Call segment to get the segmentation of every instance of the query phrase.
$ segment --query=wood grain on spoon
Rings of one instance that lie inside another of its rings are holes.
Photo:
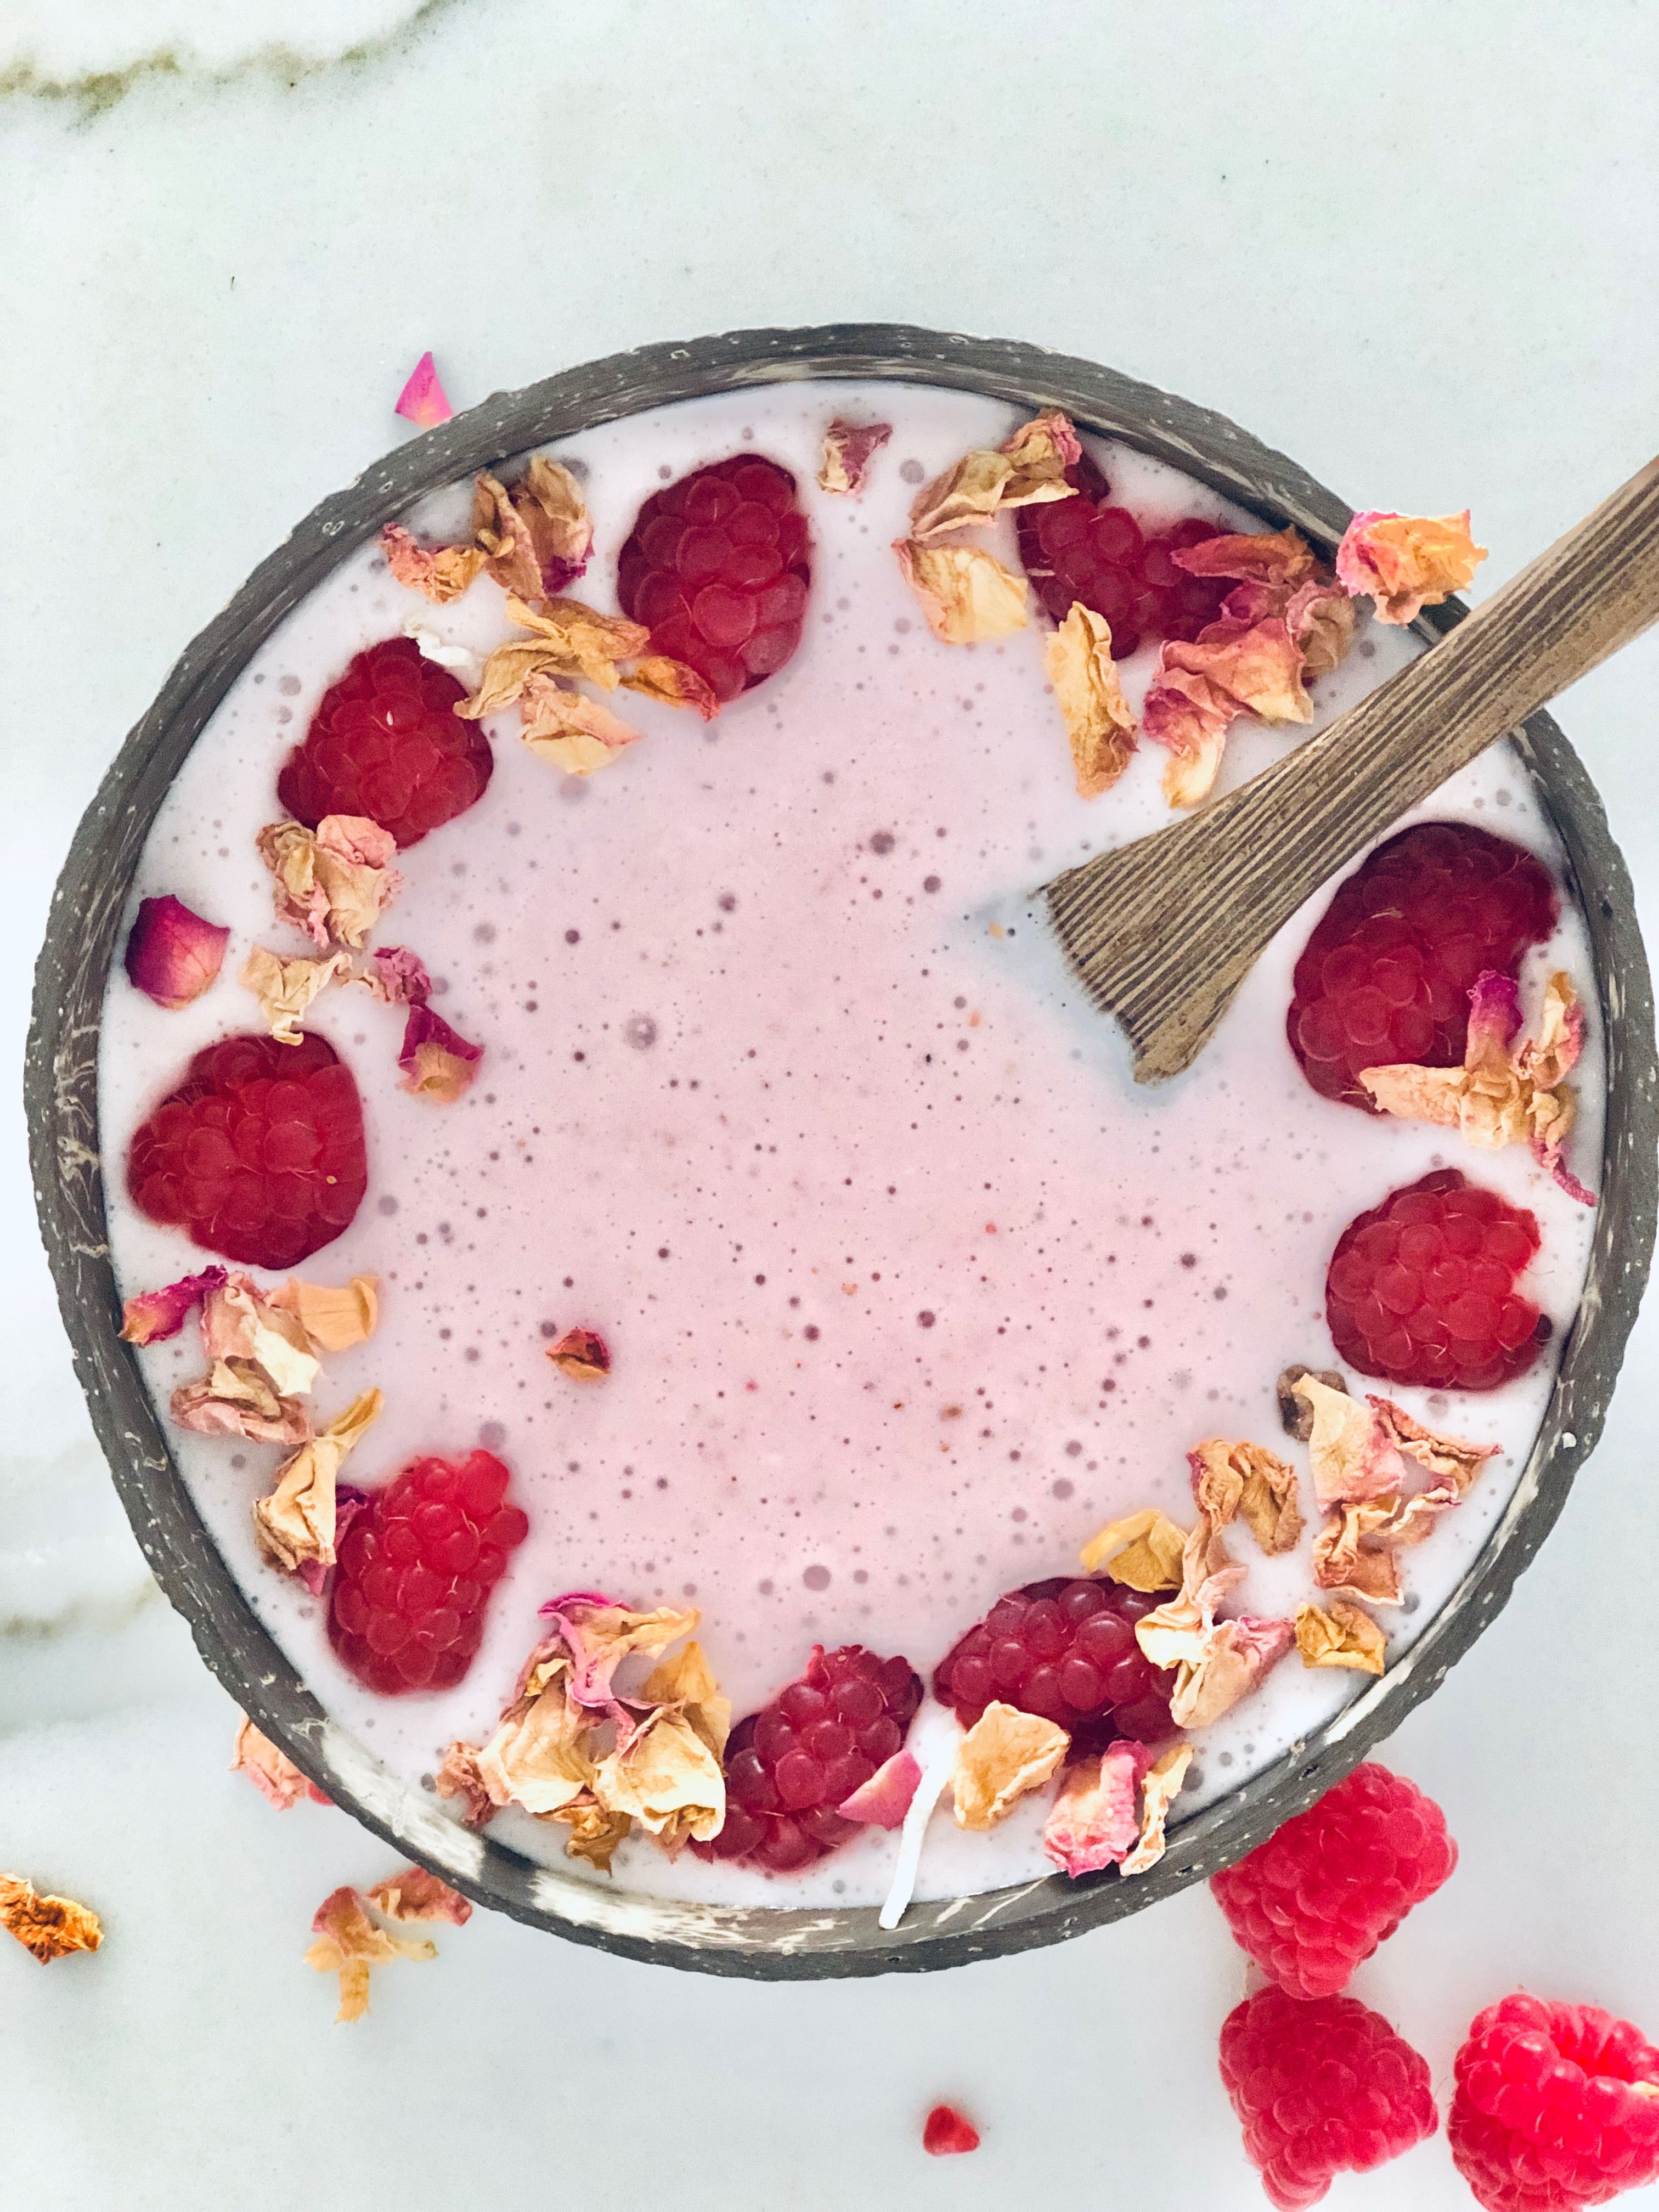
[[[1403,814],[1540,707],[1659,619],[1659,460],[1653,461],[1424,654],[1299,748],[1200,814],[1058,876],[1044,890],[1062,946],[1096,1001],[1118,1018],[1134,1048],[1136,1080],[1156,1083],[1187,1067],[1202,1048],[1255,958],[1301,903]]]

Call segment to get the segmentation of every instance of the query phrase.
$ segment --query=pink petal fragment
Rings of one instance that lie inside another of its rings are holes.
[[[483,1048],[468,1042],[423,1003],[411,1005],[398,1063],[405,1073],[402,1089],[441,1103],[453,1103],[474,1080]]]
[[[1450,593],[1466,586],[1487,551],[1472,540],[1468,509],[1460,514],[1413,518],[1383,510],[1356,513],[1339,546],[1335,562],[1337,577],[1351,595],[1370,595],[1378,621],[1396,625],[1412,623],[1424,606],[1441,604]]]
[[[285,1811],[305,1799],[327,1806],[332,1802],[280,1748],[245,1717],[236,1735],[230,1771],[244,1771],[275,1808]]]
[[[468,1899],[423,1868],[407,1868],[380,1882],[366,1893],[368,1903],[389,1919],[397,1923],[443,1921],[458,1927],[466,1924],[475,1909]]]
[[[1069,1875],[1075,1876],[1121,1863],[1139,1838],[1137,1788],[1153,1762],[1154,1752],[1139,1742],[1119,1740],[1097,1757],[1084,1759],[1069,1769],[1042,1832],[1044,1854]]]
[[[228,1280],[226,1269],[212,1266],[200,1273],[183,1278],[159,1290],[140,1294],[125,1303],[121,1340],[141,1346],[176,1337],[194,1305]]]
[[[171,895],[142,901],[125,947],[125,965],[130,981],[164,1009],[178,1010],[195,1000],[216,981],[222,966],[230,930],[210,924]]]
[[[372,956],[374,966],[360,978],[375,996],[389,1005],[424,1006],[431,996],[431,978],[417,955],[403,946],[376,948]]]
[[[902,1826],[921,1779],[921,1768],[913,1754],[905,1748],[891,1755],[864,1784],[836,1808],[842,1818],[894,1831]]]
[[[854,424],[838,417],[831,422],[824,434],[817,483],[825,492],[854,497],[861,493],[873,454],[890,440],[893,426],[885,422]]]
[[[1176,566],[1193,576],[1231,578],[1273,586],[1299,585],[1311,574],[1315,562],[1310,548],[1294,527],[1278,532],[1221,535],[1174,550],[1170,556]]]
[[[451,419],[454,412],[438,376],[430,350],[422,355],[410,374],[395,405],[395,412],[423,430]]]

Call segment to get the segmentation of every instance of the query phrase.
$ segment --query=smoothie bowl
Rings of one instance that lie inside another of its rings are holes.
[[[471,1898],[580,1941],[699,1971],[782,1977],[921,1970],[1061,1939],[1224,1868],[1342,1776],[1433,1687],[1504,1601],[1596,1437],[1645,1277],[1653,1233],[1656,1092],[1650,995],[1627,877],[1583,768],[1544,714],[1457,777],[1284,931],[1188,1074],[1148,1094],[1036,918],[1035,885],[1246,775],[1397,669],[1460,610],[1360,620],[1330,572],[1348,510],[1226,421],[1078,360],[896,326],[830,326],[652,348],[561,375],[431,428],[314,514],[187,652],[88,812],[58,886],[38,977],[27,1091],[40,1220],[91,1412],[140,1542],[208,1662],[260,1730],[328,1796]],[[1287,710],[1228,721],[1223,744],[1156,744],[1164,672],[1282,585],[1319,617]]]

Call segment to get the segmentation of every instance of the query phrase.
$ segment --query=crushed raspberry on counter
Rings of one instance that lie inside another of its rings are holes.
[[[1168,532],[1148,537],[1128,509],[1112,505],[1107,480],[1086,452],[1065,474],[1077,488],[1076,497],[1021,507],[1015,515],[1021,560],[1047,613],[1057,623],[1063,622],[1075,601],[1103,617],[1112,629],[1112,658],[1123,659],[1144,643],[1166,638],[1193,641],[1205,626],[1217,619],[1233,583],[1225,579],[1187,576],[1173,563],[1172,551],[1220,534],[1219,527],[1192,519],[1178,523]]]
[[[923,2147],[927,2154],[939,2156],[968,2154],[980,2148],[981,2136],[971,2122],[950,2105],[940,2104],[932,2108],[926,2117],[923,2130]]]
[[[934,1673],[933,1695],[970,1728],[994,1699],[1039,1716],[1068,1729],[1075,1751],[1103,1750],[1115,1736],[1155,1743],[1173,1732],[1169,1711],[1174,1673],[1151,1666],[1136,1642],[1135,1623],[1160,1603],[1160,1597],[1103,1580],[1052,1578],[1008,1593],[951,1650]]]

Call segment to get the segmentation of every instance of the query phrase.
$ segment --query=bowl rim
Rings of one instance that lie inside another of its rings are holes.
[[[1595,1443],[1648,1274],[1659,1184],[1659,1082],[1651,988],[1631,881],[1594,785],[1554,720],[1540,712],[1513,734],[1567,856],[1591,943],[1609,1069],[1602,1189],[1586,1284],[1537,1440],[1511,1500],[1452,1597],[1401,1661],[1237,1792],[1173,1826],[1165,1858],[1139,1879],[1053,1875],[970,1897],[913,1905],[897,1930],[881,1931],[874,1908],[735,1908],[599,1888],[458,1826],[329,1717],[245,1601],[197,1512],[120,1328],[102,1199],[97,1086],[100,1005],[128,894],[151,822],[186,754],[247,659],[340,560],[429,491],[596,425],[684,398],[784,380],[858,379],[947,386],[1070,415],[1084,428],[1167,461],[1278,527],[1292,523],[1328,557],[1352,510],[1294,463],[1215,413],[1090,362],[1023,343],[883,323],[740,331],[625,351],[495,396],[386,455],[313,510],[186,648],[118,754],[79,825],[55,889],[36,972],[24,1091],[38,1216],[78,1376],[117,1488],[151,1569],[212,1670],[242,1709],[343,1809],[479,1903],[576,1941],[647,1962],[729,1976],[795,1980],[939,1969],[1060,1941],[1146,1907],[1234,1862],[1345,1775],[1437,1685],[1503,1606],[1563,1507],[1574,1475]],[[1454,600],[1415,625],[1433,638],[1468,612]]]

